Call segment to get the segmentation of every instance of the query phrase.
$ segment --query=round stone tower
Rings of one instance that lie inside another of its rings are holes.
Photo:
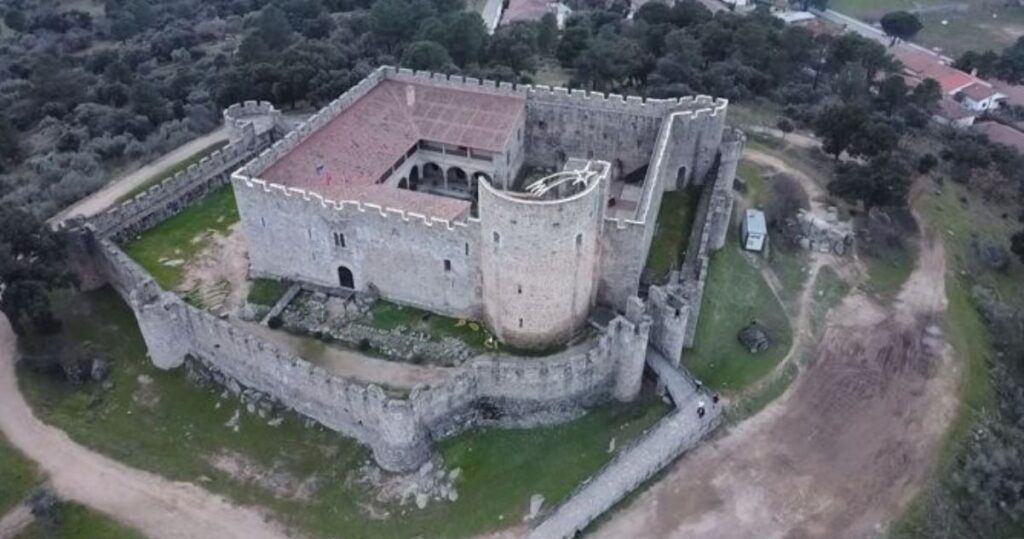
[[[604,191],[610,166],[605,162],[570,161],[566,171],[541,180],[523,192],[501,191],[481,179],[479,194],[479,212],[481,227],[481,266],[485,315],[487,323],[500,339],[514,346],[526,348],[541,348],[566,341],[585,323],[595,300],[597,287],[601,224],[603,220]]]

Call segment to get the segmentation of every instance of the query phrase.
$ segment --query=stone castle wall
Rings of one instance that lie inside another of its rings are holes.
[[[258,135],[253,122],[257,117],[250,116],[244,119],[235,116],[229,124],[231,142],[223,148],[202,159],[199,163],[195,164],[139,194],[88,220],[98,234],[122,239],[133,236],[175,214],[216,188],[226,183],[231,172],[246,162],[259,149],[270,145],[276,135],[273,129],[263,129]],[[279,114],[264,102],[258,109],[263,110],[268,106],[274,118]]]
[[[338,269],[343,266],[351,270],[356,290],[374,288],[390,300],[459,317],[482,319],[482,293],[479,271],[479,223],[475,221],[449,221],[361,202],[328,200],[314,193],[235,175],[233,183],[246,238],[253,275],[279,277],[329,288],[340,286]]]
[[[357,383],[313,365],[205,311],[194,308],[172,293],[163,292],[150,276],[109,239],[99,239],[88,229],[79,229],[75,236],[79,253],[90,253],[95,273],[103,275],[133,309],[154,365],[166,369],[179,367],[187,356],[197,357],[205,365],[245,386],[266,394],[291,409],[370,447],[379,465],[394,472],[414,469],[431,457],[431,440],[482,424],[520,426],[562,421],[579,413],[582,408],[614,396],[627,401],[637,395],[616,391],[618,375],[642,368],[649,321],[631,322],[621,317],[614,320],[610,330],[591,343],[545,358],[518,358],[504,355],[480,358],[453,372],[451,379],[437,386],[416,388],[408,398],[392,397],[379,387]]]
[[[737,166],[745,143],[745,136],[739,130],[729,129],[724,132],[722,147],[718,162],[712,172],[714,181],[703,188],[689,242],[686,257],[679,271],[673,273],[668,284],[662,287],[651,287],[648,294],[648,310],[654,321],[650,338],[651,344],[670,361],[678,366],[684,348],[692,347],[700,315],[711,254],[723,247],[731,229],[731,216],[734,203],[733,188]]]
[[[596,278],[599,302],[621,311],[639,288],[639,281],[655,229],[656,213],[663,191],[703,182],[715,159],[721,139],[727,102],[704,96],[660,100],[527,85],[518,85],[436,73],[381,67],[235,173],[235,185],[255,185],[261,173],[385,79],[421,83],[494,94],[522,97],[526,100],[525,164],[560,168],[567,158],[602,159],[612,164],[612,178],[649,164],[639,207],[633,219],[608,219],[601,227],[600,263]],[[478,250],[491,242],[488,238],[472,237],[477,221],[469,217],[463,222],[438,221],[414,213],[351,201],[328,201],[313,193],[264,183],[261,189],[239,197],[239,204],[251,243],[252,265],[256,273],[292,278],[323,286],[338,286],[338,266],[353,268],[357,290],[372,282],[391,300],[458,316],[481,318],[486,305],[500,303],[500,287],[491,298],[482,282]],[[256,200],[259,192],[299,197],[339,209],[349,208],[429,224],[443,224],[450,234],[426,233],[420,230],[383,225],[395,238],[379,239],[381,224],[368,225],[354,214],[350,223],[346,217],[317,210],[320,218],[295,212],[282,214],[282,199]],[[357,248],[333,249],[334,233],[350,226],[372,242]],[[537,255],[523,263],[543,265],[545,244],[559,244],[554,228],[533,238]],[[396,253],[399,249],[373,250],[372,245],[396,245],[409,246],[401,261],[381,253]],[[425,269],[426,283],[406,274],[413,269]],[[509,223],[532,219],[525,214],[507,219]],[[516,235],[515,227],[506,226],[498,233]],[[444,274],[435,273],[436,266],[452,268]]]

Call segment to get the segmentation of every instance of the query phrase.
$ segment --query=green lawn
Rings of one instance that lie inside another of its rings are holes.
[[[256,279],[252,281],[247,298],[248,303],[256,305],[271,307],[275,305],[287,291],[290,287],[292,283],[271,279]]]
[[[53,524],[36,521],[18,535],[16,539],[144,539],[144,535],[132,529],[126,527],[101,514],[95,512],[78,504],[63,502],[57,505]]]
[[[684,353],[684,361],[687,367],[708,386],[721,391],[734,392],[741,390],[768,374],[787,353],[792,343],[791,329],[785,312],[757,269],[745,257],[735,242],[730,241],[723,248],[712,255],[700,319],[698,325],[693,350]],[[737,337],[738,332],[754,320],[766,328],[774,343],[768,351],[753,355],[739,343]]]
[[[180,172],[184,171],[190,166],[194,164],[198,164],[201,160],[226,146],[230,141],[224,140],[212,144],[206,147],[189,157],[173,164],[162,170],[158,173],[148,178],[142,183],[127,193],[117,199],[117,203],[130,199]]]
[[[34,463],[10,445],[8,441],[0,433],[0,518],[24,499],[28,493],[41,479],[40,474]]]
[[[89,294],[56,297],[55,306],[66,323],[61,340],[101,342],[112,367],[113,388],[107,391],[93,385],[73,387],[24,369],[19,371],[21,387],[38,417],[63,429],[76,441],[123,462],[176,480],[191,481],[240,503],[266,506],[276,519],[312,537],[336,537],[341,530],[347,538],[464,537],[520,523],[532,493],[540,493],[553,503],[611,458],[606,449],[613,437],[619,447],[660,418],[668,409],[659,399],[649,398],[635,404],[601,406],[580,419],[560,426],[528,430],[487,430],[467,433],[440,443],[448,468],[462,467],[462,474],[456,485],[460,495],[455,503],[434,502],[423,511],[412,505],[398,507],[375,501],[365,488],[353,483],[353,472],[369,458],[368,451],[354,442],[329,431],[304,428],[302,419],[285,413],[282,425],[271,427],[264,418],[242,412],[237,433],[226,425],[240,406],[235,399],[220,400],[221,388],[201,389],[188,382],[183,371],[160,372],[151,365],[130,309],[108,288]],[[231,476],[210,465],[209,458],[226,450],[289,484],[308,481],[317,485],[308,499],[274,495],[266,486]],[[369,503],[392,514],[387,520],[371,519],[359,505]],[[29,338],[23,344],[28,350],[37,349],[47,343]]]
[[[656,227],[645,268],[647,278],[656,281],[664,279],[671,270],[681,259],[687,245],[701,192],[694,188],[664,193],[657,219]]]
[[[143,233],[139,238],[130,241],[123,246],[126,253],[148,271],[164,290],[174,290],[181,284],[184,274],[184,268],[208,243],[199,237],[209,233],[223,233],[240,220],[231,184],[219,188],[188,208]]]

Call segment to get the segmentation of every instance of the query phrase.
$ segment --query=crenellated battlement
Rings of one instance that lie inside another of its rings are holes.
[[[270,195],[287,199],[292,199],[296,197],[321,209],[342,212],[356,212],[360,214],[373,215],[386,219],[397,219],[404,223],[419,223],[429,227],[435,227],[453,230],[477,225],[479,221],[474,219],[460,220],[449,220],[441,218],[428,216],[421,213],[355,200],[336,200],[325,197],[315,192],[283,185],[259,179],[250,178],[238,173],[232,174],[232,180],[236,188],[240,187],[259,190]]]
[[[123,230],[132,228],[141,221],[167,207],[168,202],[188,198],[189,193],[220,177],[226,177],[228,173],[251,156],[252,141],[244,141],[240,143],[230,144],[181,171],[129,199],[124,201],[89,219],[90,223],[100,236],[117,235]],[[163,214],[160,220],[168,216]],[[204,194],[207,189],[200,189]]]

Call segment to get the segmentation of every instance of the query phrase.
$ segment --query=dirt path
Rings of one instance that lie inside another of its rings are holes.
[[[851,295],[829,317],[816,361],[785,396],[720,439],[682,458],[661,481],[616,515],[594,535],[603,538],[634,537],[769,538],[859,538],[875,536],[906,507],[931,469],[937,444],[955,409],[956,371],[949,348],[942,341],[938,320],[945,307],[945,259],[942,244],[934,238],[922,239],[921,259],[894,306],[885,309],[862,294]]]
[[[74,442],[62,431],[44,424],[36,418],[22,396],[17,385],[14,366],[16,352],[15,337],[6,318],[0,315],[0,429],[12,444],[38,463],[47,474],[59,495],[111,516],[120,522],[156,539],[228,538],[247,539],[277,539],[289,536],[255,509],[236,506],[189,483],[168,481],[150,473],[131,468],[87,449]]]
[[[20,504],[4,515],[0,519],[0,539],[14,539],[23,531],[34,522],[34,518],[29,507],[23,504]]]
[[[118,199],[129,193],[155,175],[178,162],[188,158],[213,144],[228,139],[227,130],[222,127],[206,135],[194,139],[134,171],[112,181],[95,193],[80,200],[50,219],[49,223],[59,223],[73,216],[80,216],[89,217],[97,214],[116,203]]]

